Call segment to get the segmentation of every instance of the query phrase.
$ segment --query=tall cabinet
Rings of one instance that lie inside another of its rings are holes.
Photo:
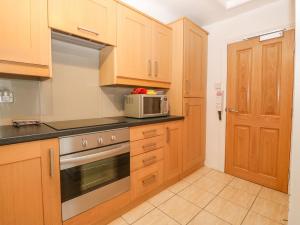
[[[172,69],[172,82],[171,87],[168,93],[169,94],[171,115],[172,114],[185,116],[184,124],[183,143],[183,160],[182,165],[183,171],[183,175],[187,174],[196,169],[204,165],[205,155],[205,151],[206,127],[205,123],[206,119],[206,89],[207,67],[207,45],[208,33],[200,27],[195,24],[187,18],[182,18],[170,24],[173,30],[173,46],[172,50],[173,54]]]

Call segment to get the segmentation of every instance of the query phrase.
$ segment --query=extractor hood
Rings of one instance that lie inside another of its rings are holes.
[[[63,33],[55,30],[52,30],[51,34],[52,38],[53,39],[62,41],[78,45],[94,49],[96,49],[100,50],[107,46],[106,44],[96,42],[92,40],[79,37],[67,33]]]

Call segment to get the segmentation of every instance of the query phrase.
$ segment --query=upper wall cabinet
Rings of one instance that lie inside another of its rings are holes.
[[[172,37],[172,32],[171,28],[156,21],[135,10],[128,7],[122,4],[118,4],[117,9],[117,47],[113,48],[108,47],[101,51],[100,80],[100,86],[113,85],[123,85],[142,86],[168,88],[170,86],[171,78],[171,59]]]
[[[116,2],[112,0],[49,0],[49,26],[54,29],[72,34],[95,41],[107,44],[114,45],[116,44]]]
[[[50,76],[49,68],[50,56],[50,32],[47,23],[47,0],[0,0],[0,22],[1,26],[0,37],[0,73],[9,74],[15,74],[48,77]]]
[[[206,97],[206,76],[207,64],[207,39],[208,37],[207,32],[202,29],[189,20],[185,19],[184,22],[184,56],[183,54],[184,62],[184,97]]]

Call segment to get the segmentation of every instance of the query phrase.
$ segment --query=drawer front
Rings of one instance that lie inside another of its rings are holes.
[[[133,142],[130,143],[131,147],[131,156],[139,155],[140,154],[145,153],[156,150],[165,146],[165,136],[156,136],[156,137],[145,139]]]
[[[157,124],[153,125],[149,125],[136,127],[130,128],[130,141],[136,141],[138,140],[150,138],[158,136],[163,135],[165,134],[165,130],[163,125],[161,124]]]
[[[163,161],[159,161],[159,162],[152,165],[136,171],[132,173],[131,180],[132,178],[132,194],[134,199],[144,195],[154,190],[160,186],[162,184],[163,180]]]
[[[131,157],[131,171],[133,171],[149,166],[154,164],[163,159],[163,153],[164,155],[163,148],[161,148],[147,153],[138,155],[133,157]]]

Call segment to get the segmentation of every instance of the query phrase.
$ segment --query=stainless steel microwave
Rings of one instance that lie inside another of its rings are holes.
[[[156,117],[168,115],[169,110],[168,107],[168,99],[166,95],[157,95],[135,94],[131,94],[133,95],[129,95],[125,96],[125,116],[130,117],[137,118],[141,118]]]

